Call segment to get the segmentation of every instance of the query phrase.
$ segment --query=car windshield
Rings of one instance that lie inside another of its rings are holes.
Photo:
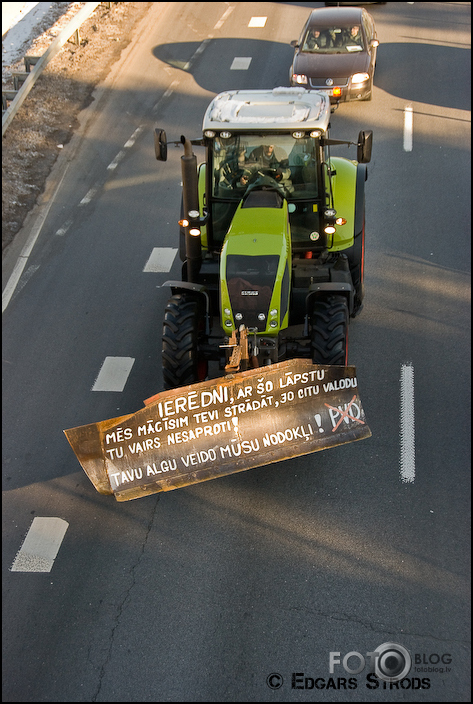
[[[234,135],[226,139],[219,137],[214,138],[212,153],[213,193],[214,198],[239,201],[250,187],[260,184],[279,188],[288,200],[301,199],[316,199],[318,192],[317,186],[316,151],[317,140],[311,137],[295,138],[288,134],[264,134],[251,133]]]
[[[308,29],[301,44],[301,48],[302,52],[313,53],[331,54],[336,53],[354,53],[364,50],[364,44],[362,32],[360,25],[347,26],[313,27]]]

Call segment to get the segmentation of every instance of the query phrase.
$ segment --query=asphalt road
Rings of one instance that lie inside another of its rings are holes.
[[[176,250],[180,195],[180,150],[172,150],[167,164],[155,162],[152,128],[163,127],[171,139],[199,136],[203,113],[214,93],[231,88],[263,88],[287,84],[292,52],[289,42],[297,37],[313,3],[214,3],[156,3],[85,115],[81,131],[61,155],[44,208],[18,239],[18,249],[38,235],[3,314],[3,701],[469,701],[470,332],[469,328],[470,232],[470,3],[392,3],[371,6],[380,41],[373,101],[341,106],[332,119],[332,137],[355,139],[360,129],[374,129],[374,145],[367,186],[366,305],[350,329],[350,363],[356,365],[362,401],[372,433],[371,439],[171,492],[125,503],[98,494],[80,468],[62,430],[141,409],[143,399],[161,390],[160,338],[167,279],[180,277]],[[59,550],[49,573],[15,571],[11,568],[35,517],[57,518]],[[387,642],[408,649],[413,667],[401,686],[370,681],[360,659]],[[402,404],[407,385],[414,398],[415,456],[408,482],[403,472]],[[92,390],[106,357],[127,358],[122,391]],[[144,271],[155,247],[163,271]],[[235,56],[252,58],[247,70],[230,69]],[[268,17],[263,27],[248,27],[251,17]],[[330,671],[330,656],[341,661]]]

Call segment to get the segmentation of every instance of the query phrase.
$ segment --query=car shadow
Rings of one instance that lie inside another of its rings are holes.
[[[470,83],[465,84],[465,75],[470,63],[470,52],[466,49],[441,45],[412,43],[388,43],[379,45],[374,82],[376,86],[390,94],[408,101],[412,101],[456,109],[470,110]],[[465,67],[463,71],[458,67]]]
[[[214,38],[205,45],[201,53],[202,42],[186,42],[157,45],[153,50],[153,56],[169,65],[190,73],[199,86],[210,92],[219,93],[227,90],[269,88],[289,85],[289,71],[295,50],[288,44],[263,40],[251,40],[240,38]],[[230,70],[235,57],[252,57],[248,70]],[[185,66],[189,62],[191,66]]]
[[[164,63],[190,73],[200,87],[216,94],[227,90],[269,88],[289,85],[289,72],[295,50],[288,44],[263,40],[251,40],[240,38],[215,38],[204,45],[202,52],[202,42],[186,42],[157,45],[153,50],[153,55]],[[389,93],[405,100],[464,110],[470,110],[470,83],[465,84],[466,68],[469,64],[469,51],[463,48],[406,42],[381,44],[378,49],[374,85]],[[230,70],[234,57],[252,57],[248,70]],[[458,70],[464,65],[465,71]]]

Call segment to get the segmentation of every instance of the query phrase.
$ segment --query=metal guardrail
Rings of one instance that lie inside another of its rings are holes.
[[[89,18],[101,2],[88,2],[59,34],[41,57],[33,57],[29,56],[25,57],[25,72],[13,72],[14,86],[20,88],[16,91],[2,91],[2,98],[12,101],[5,112],[2,117],[2,138],[15,115],[49,61],[60,51],[63,46],[79,29],[83,22]],[[103,3],[110,7],[110,3]],[[18,86],[22,80],[22,86]],[[30,70],[32,64],[34,67]]]

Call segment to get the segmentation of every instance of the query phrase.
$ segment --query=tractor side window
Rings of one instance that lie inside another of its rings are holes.
[[[293,145],[289,155],[288,163],[291,172],[292,192],[289,200],[304,199],[316,199],[318,194],[317,173],[317,159],[315,142],[313,138],[303,138],[301,139],[293,140]]]
[[[226,139],[215,138],[213,146],[213,195],[217,198],[237,198],[238,200],[242,197],[238,192],[238,178],[245,160],[245,147],[237,135],[237,137]]]

